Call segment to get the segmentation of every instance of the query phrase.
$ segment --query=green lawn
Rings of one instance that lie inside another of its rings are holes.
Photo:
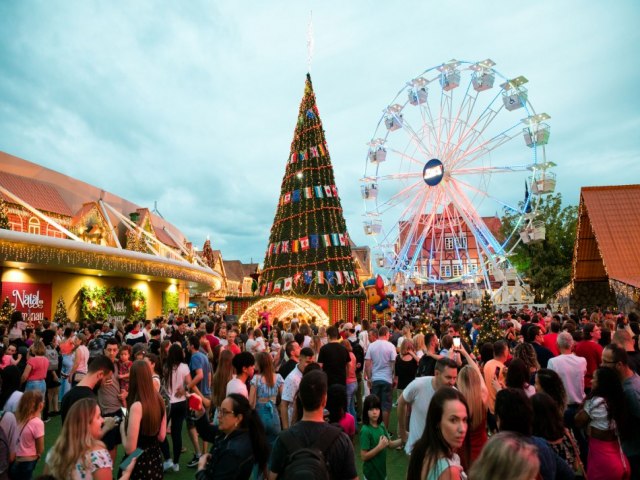
[[[406,471],[408,464],[408,458],[403,451],[397,451],[391,448],[387,453],[387,468],[388,478],[393,480],[404,479],[406,476]],[[166,473],[164,478],[177,480],[188,479],[193,479],[195,474],[196,469],[191,469],[186,466],[187,462],[192,458],[193,454],[191,443],[187,435],[185,425],[183,435],[183,444],[188,448],[187,452],[182,454],[180,465],[180,471],[175,473],[174,472]],[[54,417],[46,424],[45,437],[45,452],[47,452],[59,435],[61,426],[60,417]],[[356,453],[356,464],[358,472],[361,478],[362,466],[359,453],[359,443],[358,436],[356,435],[354,448]],[[394,408],[391,418],[391,431],[397,433],[395,410]],[[36,475],[40,474],[44,468],[44,455],[43,459],[39,461],[36,471]],[[118,450],[118,465],[124,453],[121,446]]]

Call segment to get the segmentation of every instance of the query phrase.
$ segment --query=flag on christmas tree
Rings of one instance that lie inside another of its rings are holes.
[[[359,289],[357,282],[347,282],[344,272],[354,272],[355,268],[337,187],[320,115],[318,110],[310,76],[307,75],[303,97],[300,105],[293,139],[290,148],[280,192],[282,201],[278,204],[268,244],[281,246],[274,253],[266,255],[259,285],[267,285],[263,294],[283,292],[308,296],[343,295],[357,294]],[[342,272],[339,278],[334,272]],[[325,272],[333,272],[330,276]]]

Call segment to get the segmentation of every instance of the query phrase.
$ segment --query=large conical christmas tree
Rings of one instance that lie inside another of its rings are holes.
[[[347,295],[356,293],[359,288],[347,232],[332,166],[309,73],[307,76],[304,93],[281,187],[281,193],[272,227],[259,286],[259,295],[286,294],[312,296]]]

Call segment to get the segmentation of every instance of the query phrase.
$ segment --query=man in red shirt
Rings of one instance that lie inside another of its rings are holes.
[[[575,347],[574,353],[578,356],[585,358],[587,362],[587,370],[585,376],[585,392],[590,392],[593,375],[594,371],[600,366],[602,357],[603,347],[598,342],[601,336],[601,330],[599,326],[593,323],[587,323],[583,328],[583,333],[584,337],[582,341],[578,342]]]
[[[561,327],[560,323],[554,320],[550,325],[549,333],[543,335],[543,346],[550,350],[554,356],[559,356],[560,352],[557,345],[557,338],[560,331]]]

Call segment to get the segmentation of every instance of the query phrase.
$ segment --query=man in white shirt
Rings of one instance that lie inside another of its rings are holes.
[[[289,428],[293,423],[294,410],[295,400],[304,371],[308,363],[312,362],[314,357],[314,353],[312,349],[308,348],[303,348],[300,352],[299,360],[297,365],[287,376],[284,383],[280,407],[280,413],[283,429]]]
[[[226,392],[226,397],[232,393],[236,393],[245,396],[248,400],[249,396],[247,385],[247,381],[253,376],[255,361],[253,355],[248,352],[242,352],[235,355],[232,360],[233,367],[236,371],[236,375],[227,383]]]
[[[455,361],[449,358],[441,358],[436,363],[434,377],[429,376],[419,377],[410,382],[398,399],[398,433],[404,444],[406,453],[410,454],[415,443],[422,435],[424,431],[428,409],[434,394],[440,387],[445,386],[454,387],[457,379],[457,366]],[[412,405],[409,434],[407,436],[406,421],[406,404]]]
[[[548,368],[556,372],[560,378],[566,391],[567,399],[567,406],[564,415],[564,419],[565,427],[572,430],[581,448],[586,448],[587,441],[580,429],[575,428],[575,424],[574,419],[576,414],[580,409],[585,397],[585,385],[584,380],[587,369],[587,362],[585,358],[576,355],[572,352],[574,344],[574,340],[570,333],[566,332],[562,332],[558,334],[557,343],[560,355],[550,359],[548,363]]]
[[[377,395],[381,402],[382,412],[382,418],[388,430],[390,413],[392,406],[392,399],[393,381],[395,361],[397,354],[396,348],[389,340],[389,330],[385,325],[378,330],[378,339],[371,343],[365,355],[365,377],[369,386],[371,393]]]

